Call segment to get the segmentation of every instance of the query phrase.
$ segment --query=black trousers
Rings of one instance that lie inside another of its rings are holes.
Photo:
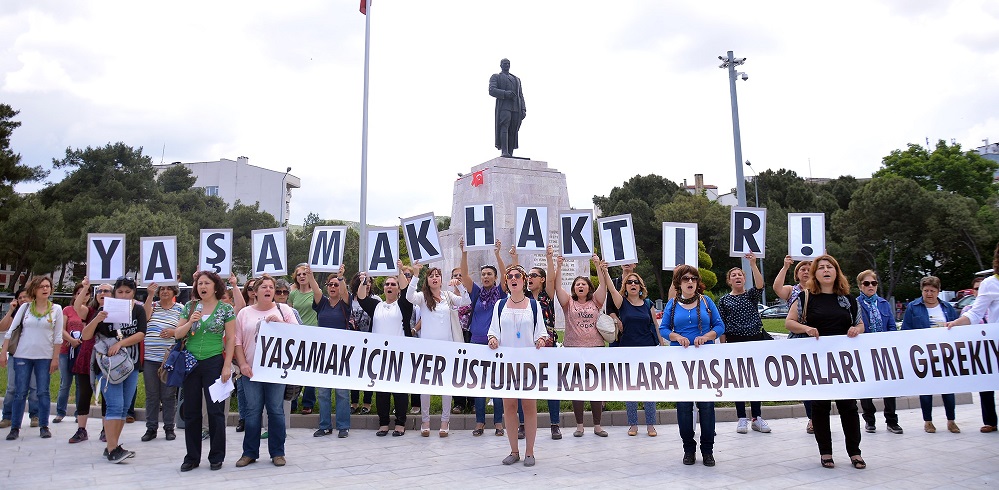
[[[186,377],[183,384],[184,397],[182,408],[182,416],[185,423],[186,463],[200,463],[202,452],[201,428],[203,423],[202,416],[202,402],[207,403],[208,421],[210,444],[208,459],[211,464],[224,462],[226,445],[224,404],[229,400],[217,403],[210,401],[209,387],[220,377],[224,359],[223,353],[200,361],[197,365]]]
[[[395,405],[394,409],[395,417],[395,425],[401,426],[405,426],[408,404],[409,394],[397,393],[377,392],[375,395],[377,412],[380,426],[389,426],[391,401],[393,398]]]
[[[886,423],[890,425],[898,423],[898,417],[896,413],[896,397],[883,397],[884,407],[884,415]],[[864,421],[869,425],[875,425],[876,420],[875,415],[877,410],[872,399],[860,399]]]
[[[861,454],[860,448],[861,434],[857,403],[857,399],[835,400],[839,414],[845,438],[845,445],[849,456],[856,456]],[[812,400],[812,418],[814,433],[820,454],[832,454],[832,446],[830,424],[831,400]]]
[[[997,426],[997,416],[995,398],[995,391],[987,391],[985,392],[979,392],[982,413],[983,425]]]

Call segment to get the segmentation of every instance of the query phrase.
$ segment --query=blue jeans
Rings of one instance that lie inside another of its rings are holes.
[[[285,385],[253,381],[244,377],[240,380],[244,387],[244,397],[246,401],[245,427],[242,456],[258,460],[262,420],[262,410],[266,407],[268,415],[268,450],[271,458],[285,455],[286,430],[283,406]]]
[[[105,399],[106,408],[105,420],[125,420],[129,408],[135,397],[139,371],[135,368],[125,380],[118,384],[111,384],[106,381],[102,375],[98,376],[98,385],[102,391],[100,395]]]
[[[753,401],[754,402],[749,402],[751,407],[751,414],[754,419],[761,416],[761,402]],[[737,417],[742,418],[747,418],[745,402],[735,402]]]
[[[336,399],[335,409],[336,411],[336,430],[350,430],[350,390],[344,389],[335,389],[318,387],[317,389],[319,412],[319,429],[328,430],[332,430],[332,417],[331,396],[335,391]]]
[[[560,400],[548,400],[548,405],[551,425],[559,425],[560,421]]]
[[[483,397],[475,397],[475,415],[476,423],[481,424],[485,424],[486,410],[486,399]],[[501,398],[493,398],[493,405],[494,408],[493,419],[494,424],[501,424],[503,420],[503,402]]]
[[[239,419],[245,421],[248,412],[246,408],[247,403],[244,392],[245,388],[243,385],[246,381],[246,377],[242,376],[234,381],[236,387],[237,399],[237,406],[239,415]]]
[[[12,420],[13,407],[16,389],[15,376],[15,372],[12,366],[13,362],[13,356],[10,356],[7,372],[7,389],[4,396],[2,415],[3,420]],[[36,390],[36,384],[34,379],[30,379],[28,395],[29,416],[34,417],[38,416],[38,402]]]
[[[955,420],[955,409],[956,401],[955,396],[952,392],[951,394],[942,394],[940,395],[942,399],[947,419],[949,421]],[[932,421],[933,395],[920,395],[920,405],[924,421],[928,422]]]
[[[702,455],[713,454],[713,445],[715,433],[715,402],[696,402],[699,416],[701,451]],[[679,430],[683,443],[684,454],[694,453],[697,447],[694,437],[693,409],[695,402],[677,402],[676,407]]]
[[[302,409],[311,409],[315,407],[316,401],[316,387],[307,386],[303,388],[302,403]]]
[[[72,367],[68,352],[67,354],[60,354],[59,361],[60,385],[57,398],[57,415],[65,417],[67,412],[69,393],[75,377],[71,371]]]
[[[656,421],[656,404],[653,402],[643,402],[643,409],[644,409],[646,425],[655,425]],[[638,402],[625,402],[628,424],[631,425],[638,425],[638,415],[637,410],[638,406]]]
[[[12,429],[20,429],[30,383],[29,380],[33,378],[37,387],[36,391],[39,404],[39,427],[49,427],[50,401],[49,383],[50,379],[49,367],[51,363],[51,358],[37,359],[26,359],[13,357],[13,362],[8,364],[8,368],[13,364],[16,386],[12,417]]]

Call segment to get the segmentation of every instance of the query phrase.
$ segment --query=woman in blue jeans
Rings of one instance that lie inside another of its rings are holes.
[[[337,274],[328,275],[325,282],[325,294],[314,294],[313,310],[317,313],[318,327],[345,330],[349,329],[352,318],[351,299],[343,273],[342,265]],[[313,437],[322,437],[333,433],[333,407],[331,403],[332,396],[336,396],[335,419],[338,438],[345,438],[349,436],[350,422],[350,391],[346,389],[317,387],[319,412],[319,428],[314,432]],[[323,291],[310,268],[306,268],[312,291]]]
[[[39,406],[40,437],[50,439],[51,433],[48,426],[50,407],[50,394],[49,390],[50,374],[59,368],[59,354],[62,341],[63,319],[61,307],[49,300],[52,290],[52,282],[48,277],[36,276],[29,283],[26,289],[27,294],[31,301],[20,305],[12,325],[7,331],[0,352],[0,366],[14,370],[16,385],[11,430],[5,440],[14,440],[18,439],[29,387],[29,379],[33,378],[36,383]],[[15,331],[20,331],[20,340],[8,363],[9,342]]]
[[[672,285],[677,295],[667,303],[660,327],[660,334],[670,341],[670,346],[699,347],[705,344],[712,344],[720,335],[724,334],[725,328],[716,306],[710,298],[701,294],[704,288],[697,269],[688,265],[681,265],[674,270]],[[713,445],[715,434],[715,402],[696,402],[699,414],[701,451],[703,465],[711,467],[716,465],[713,455]],[[677,418],[684,451],[683,464],[692,465],[696,462],[693,415],[694,402],[676,402]]]
[[[928,276],[920,279],[921,297],[908,304],[903,317],[902,330],[922,329],[937,326],[943,326],[948,322],[956,320],[959,315],[955,308],[945,301],[940,301],[938,295],[941,289],[940,280],[934,276]],[[950,432],[959,434],[960,430],[955,421],[955,394],[941,394],[948,422],[947,427]],[[935,433],[936,429],[932,421],[932,395],[920,395],[920,401],[924,422],[924,430],[928,433]]]

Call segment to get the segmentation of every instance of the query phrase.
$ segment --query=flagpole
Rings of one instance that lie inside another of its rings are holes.
[[[361,167],[360,190],[360,200],[359,265],[358,272],[365,272],[367,268],[366,246],[367,176],[368,117],[369,77],[370,27],[371,13],[371,0],[364,0],[366,6],[364,14],[366,19],[365,34],[364,75],[363,100],[362,132]]]

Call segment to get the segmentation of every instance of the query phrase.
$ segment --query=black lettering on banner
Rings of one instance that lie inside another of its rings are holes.
[[[616,221],[604,222],[602,225],[603,229],[610,232],[612,241],[613,260],[624,260],[625,256],[623,240],[621,229],[627,227],[627,220],[618,220]]]
[[[771,355],[766,358],[764,362],[766,376],[769,383],[772,387],[779,387],[782,383],[781,367],[779,362],[776,357]]]
[[[576,223],[572,221],[574,217],[570,216],[562,216],[562,253],[567,255],[574,252],[573,244],[575,244],[580,254],[590,254],[592,252],[587,245],[582,235],[585,224],[590,220],[585,216],[576,216]]]
[[[122,240],[118,239],[114,239],[109,242],[108,248],[104,249],[104,242],[101,240],[94,240],[95,249],[100,258],[101,266],[101,274],[102,278],[110,278],[111,274],[111,260],[118,248],[121,244]]]
[[[760,218],[757,214],[746,212],[734,211],[735,221],[735,239],[734,248],[737,253],[743,253],[751,251],[757,253],[762,252],[762,249],[753,235],[760,230],[762,226]],[[743,243],[747,246],[748,250],[743,249]]]
[[[329,230],[319,230],[317,234],[316,242],[311,264],[341,264],[342,261],[339,255],[340,243],[343,238],[340,232]],[[323,260],[320,260],[320,253],[322,253]]]
[[[940,343],[941,353],[941,357],[944,377],[958,374],[954,366],[954,347],[948,343]]]
[[[875,348],[870,349],[872,362],[874,368],[875,381],[901,379],[901,370],[896,371],[896,366],[893,362],[889,348],[883,347],[879,349]],[[891,349],[897,357],[897,348],[892,347]]]
[[[675,230],[675,261],[673,265],[677,266],[686,263],[685,253],[686,251],[686,228],[682,227],[677,227]]]
[[[482,245],[495,243],[493,205],[485,205],[483,206],[469,206],[465,208],[465,241],[467,245]],[[483,243],[478,243],[475,238],[477,229],[482,229],[484,232],[484,239]],[[483,217],[481,220],[476,219],[475,214],[476,208],[482,209]]]
[[[169,262],[165,248],[164,242],[153,242],[150,257],[150,261],[147,265],[145,272],[144,281],[149,282],[153,281],[155,274],[163,274],[164,280],[173,280],[173,268]]]
[[[373,255],[370,261],[368,270],[379,270],[379,265],[383,265],[390,270],[396,268],[396,261],[392,254],[392,251],[390,246],[388,233],[378,232],[376,236]]]
[[[279,270],[283,269],[281,257],[273,234],[263,234],[258,261],[254,271],[262,272],[267,270],[267,266],[271,266],[275,270]]]
[[[432,220],[427,219],[420,222],[420,228],[418,232],[414,223],[407,223],[405,227],[409,242],[412,246],[410,252],[412,260],[422,260],[424,256],[435,256],[440,253],[434,246],[428,237]]]
[[[261,346],[259,363],[258,364],[259,367],[263,367],[266,365],[269,367],[265,362],[268,353],[271,349],[271,345],[274,344],[275,337],[269,337],[261,335],[260,338],[260,344]]]
[[[520,234],[520,239],[517,244],[517,248],[524,248],[528,246],[528,241],[533,242],[535,248],[544,248],[544,238],[537,209],[531,208],[526,209],[522,228]]]
[[[216,254],[215,255],[206,259],[207,264],[213,267],[215,273],[221,273],[222,269],[218,264],[226,260],[226,251],[217,242],[224,239],[225,235],[221,233],[211,233],[206,240],[206,247]]]

